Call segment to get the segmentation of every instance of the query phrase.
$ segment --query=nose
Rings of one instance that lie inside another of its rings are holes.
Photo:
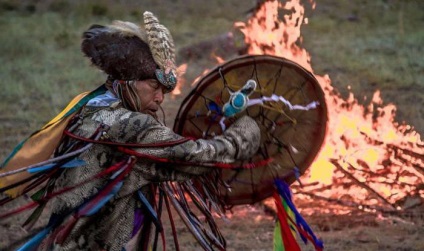
[[[160,105],[163,102],[164,98],[164,93],[162,89],[163,88],[158,88],[160,89],[157,89],[155,93],[154,102],[155,102]]]

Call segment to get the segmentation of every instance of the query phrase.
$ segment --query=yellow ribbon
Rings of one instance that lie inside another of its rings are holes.
[[[69,103],[65,109],[61,111],[58,115],[41,128],[42,129],[28,138],[12,158],[8,161],[4,167],[0,169],[0,173],[3,173],[38,163],[49,159],[59,144],[62,138],[63,132],[72,116],[65,116],[80,100],[88,94],[88,91],[77,96]],[[27,178],[31,176],[32,174],[25,172],[14,174],[0,178],[0,189]],[[5,192],[7,195],[14,198],[20,195],[28,184],[23,184]]]

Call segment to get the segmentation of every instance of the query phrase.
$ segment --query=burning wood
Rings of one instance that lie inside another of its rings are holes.
[[[307,174],[300,179],[303,186],[293,185],[294,192],[305,195],[302,199],[320,199],[350,207],[388,212],[398,212],[411,207],[405,203],[409,198],[416,198],[413,207],[422,204],[424,196],[424,143],[420,140],[420,135],[408,125],[399,125],[394,122],[396,107],[392,104],[384,106],[378,91],[376,92],[369,106],[365,107],[359,104],[352,94],[345,101],[331,85],[331,79],[327,76],[319,76],[315,74],[326,95],[326,101],[329,108],[329,129],[326,137],[326,141],[319,155]],[[308,21],[304,16],[304,8],[299,0],[292,0],[284,3],[274,0],[262,1],[250,19],[245,23],[236,23],[235,26],[240,29],[245,36],[245,42],[248,46],[247,53],[252,54],[266,54],[275,55],[287,58],[296,62],[313,73],[308,52],[299,46],[301,39],[300,26]]]

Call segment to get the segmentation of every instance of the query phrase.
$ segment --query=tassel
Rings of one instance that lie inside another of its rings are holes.
[[[279,179],[275,179],[275,184],[277,189],[274,194],[274,197],[277,208],[280,231],[281,231],[281,238],[285,249],[281,250],[300,250],[300,248],[296,241],[294,236],[296,232],[298,233],[305,244],[306,244],[308,239],[313,244],[316,251],[323,251],[323,245],[322,241],[317,238],[314,234],[312,230],[300,214],[293,203],[292,200],[291,192],[288,185],[283,181]],[[274,239],[274,243],[278,243],[279,242],[278,238]],[[276,229],[274,233],[278,232]],[[276,244],[274,246],[276,249]]]
[[[107,190],[103,191],[107,194],[99,193],[99,197],[95,198],[95,199],[86,205],[88,206],[81,211],[85,212],[82,214],[85,216],[90,216],[94,214],[100,210],[111,198],[113,198],[123,185],[123,181],[121,181],[112,186],[110,190],[111,191],[107,191],[110,187],[106,187]]]
[[[56,234],[57,234],[55,238],[56,238],[56,243],[60,245],[62,245],[65,241],[71,232],[77,222],[78,219],[80,219],[74,216],[76,215],[72,215],[70,219],[68,221],[65,226],[59,229],[58,230]]]
[[[17,173],[23,167],[42,162],[50,158],[59,144],[62,137],[63,131],[72,117],[71,115],[77,111],[91,99],[96,96],[106,91],[104,84],[90,93],[84,93],[79,95],[71,101],[67,107],[53,119],[42,128],[32,134],[15,147],[10,155],[0,165],[0,175],[5,176],[6,173]],[[31,173],[23,172],[18,174],[0,179],[0,187],[6,187],[10,185],[26,179],[32,175]],[[25,186],[17,186],[5,192],[9,196],[15,198],[23,193]]]
[[[151,219],[155,225],[155,226],[158,230],[160,233],[163,229],[158,216],[156,212],[151,205],[148,200],[139,189],[137,192],[137,193],[141,202],[142,202]]]
[[[22,246],[16,251],[29,251],[36,250],[37,248],[50,231],[52,229],[49,227],[47,227],[36,235]]]
[[[94,214],[100,210],[110,199],[114,197],[123,185],[123,179],[127,173],[131,170],[135,162],[134,160],[130,159],[126,164],[122,165],[122,161],[102,172],[109,172],[118,168],[120,168],[114,173],[118,176],[113,175],[114,178],[116,178],[106,185],[102,190],[89,200],[85,203],[80,206],[71,217],[63,228],[59,229],[54,235],[56,235],[56,242],[59,244],[63,244],[71,232],[77,222],[81,217],[86,216],[90,216]],[[93,177],[100,176],[101,173]]]
[[[46,203],[42,203],[36,208],[22,225],[22,227],[26,227],[28,229],[32,228],[32,227],[40,217],[46,205]]]
[[[103,189],[92,198],[80,207],[78,211],[78,216],[89,216],[95,213],[112,198],[113,198],[123,185],[123,180],[126,175],[131,171],[136,162],[136,158],[129,158],[124,166],[113,174],[111,178],[112,180],[106,185],[105,185]]]
[[[284,208],[282,200],[279,194],[275,193],[274,192],[274,197],[277,208],[277,212],[280,230],[283,249],[279,249],[281,250],[296,251],[300,251],[300,247],[297,242],[294,235],[293,234],[292,229],[289,225],[289,214],[287,213],[285,208]]]
[[[29,173],[33,173],[45,171],[50,169],[54,167],[60,166],[62,168],[72,168],[84,165],[86,164],[85,161],[77,159],[72,159],[74,160],[71,160],[62,165],[55,163],[45,165],[37,167],[34,167],[27,170]]]
[[[273,250],[276,251],[285,251],[285,249],[283,243],[282,235],[281,231],[281,227],[279,222],[278,220],[275,224],[274,230],[273,241]]]

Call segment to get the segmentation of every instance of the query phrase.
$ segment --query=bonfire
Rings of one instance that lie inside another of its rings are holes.
[[[399,124],[395,119],[397,107],[393,104],[385,104],[380,96],[381,92],[376,91],[368,104],[360,104],[351,91],[346,99],[332,86],[330,76],[315,74],[311,62],[311,57],[307,50],[301,47],[302,38],[301,27],[309,22],[305,14],[305,7],[300,0],[283,1],[269,0],[259,2],[247,22],[235,22],[234,27],[243,33],[246,54],[257,55],[270,55],[279,56],[294,61],[312,73],[318,81],[324,91],[327,105],[329,122],[325,141],[318,156],[300,180],[291,186],[298,203],[308,205],[308,208],[300,207],[304,214],[320,213],[346,214],[356,210],[379,213],[401,214],[422,205],[424,200],[423,182],[424,178],[424,143],[413,127],[405,123]],[[215,56],[218,64],[224,62],[223,58]],[[210,71],[206,69],[193,83]],[[180,95],[181,86],[177,86],[175,95]],[[315,9],[315,2],[310,0],[311,8]],[[180,69],[186,69],[187,65],[183,64]]]
[[[331,78],[327,75],[321,76],[314,73],[311,63],[310,54],[303,48],[299,46],[301,39],[301,26],[309,21],[305,16],[305,9],[299,0],[292,0],[284,3],[277,1],[265,1],[259,5],[250,19],[245,23],[238,22],[234,25],[244,33],[248,54],[264,54],[280,56],[296,62],[314,74],[325,93],[328,110],[329,124],[325,142],[320,153],[305,175],[300,179],[300,183],[294,184],[292,188],[298,200],[314,201],[319,200],[324,202],[328,206],[314,208],[308,212],[320,210],[341,214],[357,209],[374,212],[404,212],[423,203],[424,193],[423,185],[424,175],[424,144],[419,135],[410,125],[395,122],[396,105],[391,104],[385,105],[380,96],[380,91],[376,91],[368,105],[361,105],[351,92],[347,99],[343,99],[336,89],[331,84]],[[343,206],[333,208],[328,204],[335,204]],[[316,3],[312,3],[313,9]]]

